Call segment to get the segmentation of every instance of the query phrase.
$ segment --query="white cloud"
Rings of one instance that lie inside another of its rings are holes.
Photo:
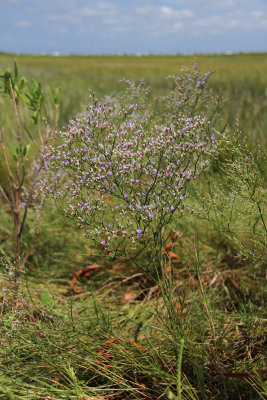
[[[56,29],[58,33],[58,34],[63,35],[64,35],[69,32],[69,29],[67,27],[63,26],[58,26]]]
[[[118,21],[115,17],[105,17],[107,18],[103,18],[102,21],[103,24],[114,25],[115,25],[119,22]]]
[[[16,4],[21,2],[24,0],[0,0],[0,4],[11,4],[9,3],[13,4],[11,3]]]
[[[262,19],[259,24],[259,27],[263,28],[267,28],[267,18],[263,19]]]
[[[193,21],[192,26],[196,27],[200,35],[208,32],[212,34],[224,34],[234,32],[241,32],[254,31],[260,27],[264,27],[265,25],[264,21],[266,20],[267,15],[262,12],[247,12],[238,9],[233,11],[225,13],[215,14],[207,16],[203,16]]]
[[[135,10],[136,13],[142,15],[148,15],[152,13],[153,11],[154,13],[154,7],[147,5],[145,6],[139,7],[138,6]]]
[[[200,10],[220,11],[231,10],[236,8],[240,6],[240,1],[236,0],[187,0],[186,2],[190,7],[197,8]]]
[[[166,6],[163,6],[159,8],[161,15],[165,17],[174,19],[175,18],[192,18],[194,17],[194,13],[192,10],[188,9],[175,10],[170,7]]]
[[[181,16],[185,18],[193,18],[195,16],[195,12],[194,14],[193,10],[187,9],[185,9],[181,11]]]
[[[234,0],[229,0],[215,1],[217,0],[209,2],[211,3],[206,6],[210,9],[220,11],[226,10],[230,10],[235,8],[238,7],[238,1]]]
[[[253,10],[251,13],[252,16],[255,17],[260,17],[264,16],[264,12],[261,10]]]
[[[113,40],[125,42],[129,41],[129,45],[138,39],[140,43],[144,41],[156,42],[163,42],[167,37],[170,42],[179,41],[184,37],[187,44],[193,35],[205,38],[208,42],[213,35],[220,36],[218,43],[224,40],[223,36],[232,35],[242,37],[243,34],[258,31],[264,36],[267,26],[267,10],[266,3],[261,0],[245,0],[128,0],[48,0],[44,1],[30,0],[0,0],[1,8],[9,8],[5,5],[11,3],[9,10],[17,10],[14,25],[20,29],[29,27],[31,23],[33,27],[39,27],[41,34],[45,31],[46,35],[66,37],[71,31],[69,38],[82,37],[94,38],[94,42]],[[10,19],[6,18],[3,24]],[[23,32],[30,32],[25,29]]]
[[[114,24],[119,22],[119,12],[117,12],[115,7],[111,4],[108,4],[104,2],[95,3],[91,5],[89,4],[81,5],[78,7],[74,4],[75,0],[69,1],[69,6],[64,9],[62,13],[48,13],[46,17],[46,21],[51,22],[59,22],[59,21],[72,24],[72,25],[76,25],[78,30],[81,30],[83,24],[88,25],[87,30],[91,30],[92,26],[98,27],[102,24]],[[83,29],[86,30],[86,27]]]
[[[176,22],[178,23],[174,23],[173,28],[174,31],[178,31],[184,28],[184,24],[180,22]]]
[[[66,13],[67,16],[71,19],[75,19],[79,18],[80,20],[83,19],[94,17],[107,18],[118,16],[119,14],[118,10],[111,4],[109,4],[102,2],[98,2],[100,3],[95,3],[92,5],[86,5],[82,7],[77,7],[69,9]]]
[[[54,0],[55,8],[47,7],[53,0],[46,0],[43,7],[54,11],[46,14],[46,30],[57,29],[56,25],[71,24],[74,34],[78,36],[85,33],[96,34],[103,37],[117,37],[132,34],[149,38],[158,37],[164,38],[173,34],[186,34],[190,36],[194,34],[203,35],[222,35],[233,32],[243,32],[251,30],[256,24],[258,28],[265,29],[267,16],[260,7],[250,8],[239,8],[239,0],[226,0],[222,1],[210,0],[164,0],[156,2],[151,0],[136,0],[126,5],[123,0],[100,0],[94,2],[90,0]],[[63,27],[61,34],[65,33]]]
[[[165,6],[161,6],[163,7],[160,7],[160,10],[163,15],[171,15],[173,11],[170,7]]]
[[[27,28],[31,26],[31,22],[27,20],[18,20],[20,21],[16,21],[14,22],[14,26],[15,26],[19,28]]]
[[[189,9],[175,9],[171,7],[165,5],[159,6],[145,5],[140,7],[140,6],[136,8],[135,12],[139,15],[143,15],[148,17],[149,18],[154,17],[158,18],[159,17],[166,19],[177,19],[177,18],[181,19],[186,18],[193,18],[194,14],[193,10]]]
[[[77,16],[88,17],[92,17],[100,14],[98,9],[94,9],[90,7],[83,7],[83,8],[79,10],[74,12],[73,14]]]

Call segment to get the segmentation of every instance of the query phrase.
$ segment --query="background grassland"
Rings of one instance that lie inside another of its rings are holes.
[[[63,218],[58,210],[48,201],[44,209],[40,235],[27,266],[28,270],[21,288],[18,307],[14,309],[9,291],[0,293],[0,335],[1,339],[0,360],[0,399],[33,400],[37,399],[96,400],[142,399],[189,400],[248,400],[263,399],[266,393],[264,350],[265,339],[264,288],[265,271],[263,262],[242,258],[231,238],[215,232],[204,222],[195,222],[191,219],[179,221],[178,228],[184,235],[175,250],[179,257],[173,261],[173,274],[164,278],[159,286],[151,281],[145,274],[129,265],[119,268],[111,268],[119,262],[108,263],[104,257],[92,258],[90,244],[70,221]],[[12,67],[15,58],[21,75],[37,78],[49,97],[49,87],[62,86],[62,106],[59,126],[63,126],[86,106],[90,87],[100,97],[118,92],[121,87],[120,78],[127,78],[135,80],[146,79],[160,96],[171,86],[166,75],[177,74],[182,66],[193,67],[194,56],[101,56],[79,57],[19,56],[0,54],[0,68]],[[197,56],[200,71],[216,70],[210,82],[215,92],[227,100],[223,110],[222,121],[228,121],[228,127],[233,132],[238,118],[241,132],[252,134],[247,137],[252,154],[258,141],[263,149],[266,144],[267,111],[267,54],[251,54],[224,56]],[[0,201],[0,252],[11,253],[12,217],[6,210],[4,202]],[[90,264],[103,265],[88,278],[81,278],[76,287],[84,289],[80,295],[69,295],[70,275]],[[15,127],[11,104],[0,96],[0,120],[6,135]],[[24,237],[25,251],[35,227],[33,210],[29,210]],[[12,281],[7,270],[1,269],[0,287],[12,288]],[[4,170],[0,169],[0,183],[5,181]]]
[[[122,86],[119,80],[123,78],[127,78],[135,80],[146,79],[152,87],[160,93],[164,93],[171,83],[165,78],[171,74],[178,74],[181,67],[192,67],[195,57],[189,56],[82,56],[55,57],[48,56],[19,56],[0,54],[0,68],[12,67],[15,58],[17,61],[21,74],[30,77],[35,77],[46,87],[62,86],[62,108],[60,120],[61,125],[65,124],[88,103],[89,87],[99,96],[109,95],[120,90]],[[209,70],[216,71],[211,80],[214,91],[224,97],[227,102],[224,111],[225,120],[229,121],[229,127],[234,127],[237,118],[240,122],[241,126],[246,132],[253,131],[253,135],[266,144],[267,108],[267,54],[218,55],[196,56],[201,73]],[[8,112],[0,99],[0,117],[7,127],[13,122],[9,120]]]

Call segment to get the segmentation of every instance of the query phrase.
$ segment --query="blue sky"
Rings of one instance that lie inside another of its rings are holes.
[[[89,54],[159,53],[198,53],[267,51],[267,0],[93,0],[0,0],[0,51],[23,53],[56,53]]]

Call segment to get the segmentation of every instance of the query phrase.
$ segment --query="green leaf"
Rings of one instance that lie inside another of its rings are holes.
[[[15,146],[9,145],[9,147],[13,156],[13,158],[16,162],[18,159],[19,149],[14,147]]]
[[[26,152],[25,157],[27,157],[28,156],[31,145],[29,144],[27,144],[26,147]]]
[[[18,78],[18,70],[16,60],[14,63],[14,76],[16,82]]]
[[[12,82],[12,81],[10,72],[6,71],[5,72],[3,77],[4,81],[5,89],[5,93],[10,94],[11,94],[10,87],[10,78],[11,80],[11,84]]]
[[[57,87],[53,90],[52,94],[52,98],[54,106],[57,108],[59,107],[59,99],[60,89],[61,88]]]
[[[171,400],[177,400],[178,399],[176,395],[169,389],[167,393],[168,399]]]
[[[22,77],[19,82],[18,85],[19,90],[20,92],[24,89],[26,81],[27,80],[23,77]]]
[[[16,153],[16,150],[14,146],[10,145],[9,146],[13,155],[17,154]]]
[[[28,145],[23,145],[22,148],[22,152],[24,157],[27,157],[29,152],[30,146],[30,144],[26,144]]]
[[[4,74],[4,79],[7,81],[9,81],[9,78],[11,78],[11,73],[9,71],[5,71]]]

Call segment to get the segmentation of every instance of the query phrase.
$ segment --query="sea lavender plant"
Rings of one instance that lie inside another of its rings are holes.
[[[91,103],[85,114],[71,121],[67,129],[58,133],[59,144],[55,146],[48,146],[44,155],[44,165],[54,179],[54,194],[57,199],[64,199],[64,211],[67,216],[75,220],[84,233],[96,243],[98,247],[108,255],[114,257],[128,257],[137,263],[140,255],[146,253],[149,270],[153,266],[157,268],[161,265],[164,244],[168,237],[166,233],[173,219],[191,211],[185,204],[188,186],[208,165],[215,152],[216,143],[210,122],[205,116],[195,115],[187,115],[180,110],[176,118],[158,125],[158,115],[155,122],[151,116],[148,124],[148,118],[142,117],[149,114],[144,107],[140,108],[138,102],[127,105],[128,94],[125,100],[109,106],[97,100],[92,92],[90,97]],[[49,180],[43,180],[40,185],[40,190],[45,191],[49,186]],[[168,98],[161,108],[163,121],[166,114]],[[204,89],[204,80],[196,90]]]
[[[208,71],[203,74],[199,71],[196,61],[192,69],[182,68],[179,75],[169,76],[168,77],[172,82],[172,88],[168,94],[163,98],[166,108],[164,115],[168,123],[175,121],[177,117],[177,114],[182,115],[187,115],[187,117],[198,115],[204,116],[213,122],[217,122],[219,119],[217,118],[221,107],[224,104],[222,95],[215,95],[209,85],[209,81],[212,75],[212,71]]]

